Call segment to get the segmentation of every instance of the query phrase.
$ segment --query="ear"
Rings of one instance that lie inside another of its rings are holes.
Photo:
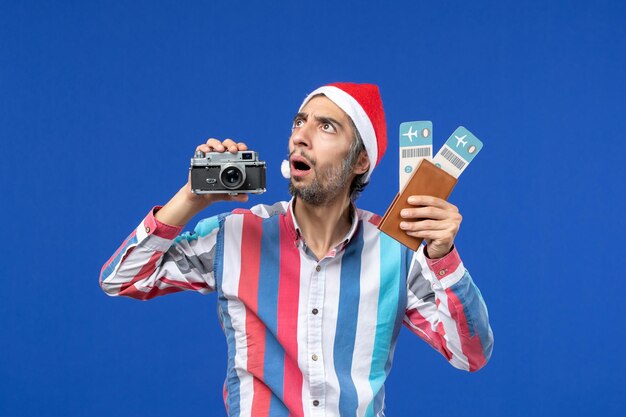
[[[369,171],[370,164],[369,158],[366,151],[362,151],[359,156],[354,168],[353,172],[357,175],[363,174]]]

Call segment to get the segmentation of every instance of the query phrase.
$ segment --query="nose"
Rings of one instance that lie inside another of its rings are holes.
[[[303,147],[307,149],[311,147],[311,140],[313,132],[313,124],[304,122],[302,126],[294,128],[291,136],[291,140],[295,148],[296,147]]]

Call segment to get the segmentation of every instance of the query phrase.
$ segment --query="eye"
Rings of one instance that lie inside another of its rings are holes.
[[[322,124],[322,129],[326,132],[334,133],[336,131],[334,126],[330,123],[327,122]]]
[[[300,127],[304,124],[304,120],[302,118],[298,118],[294,120],[292,127],[292,129],[299,127]]]

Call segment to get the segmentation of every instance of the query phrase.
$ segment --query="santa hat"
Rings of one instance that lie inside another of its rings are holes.
[[[351,118],[363,141],[370,163],[369,169],[365,176],[367,182],[374,168],[382,158],[387,146],[386,123],[382,101],[378,87],[372,84],[340,83],[332,83],[316,89],[307,96],[300,107],[300,112],[312,97],[320,94],[324,95],[338,106]],[[287,175],[289,167],[287,163]]]

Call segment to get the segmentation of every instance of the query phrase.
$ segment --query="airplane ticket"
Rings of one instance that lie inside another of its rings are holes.
[[[432,159],[432,145],[433,141],[432,130],[432,121],[414,121],[401,123],[399,131],[400,145],[399,157],[400,161],[399,189],[402,190],[420,160],[425,158]]]
[[[433,163],[438,167],[441,168],[457,179],[469,164],[480,151],[484,144],[468,130],[465,127],[461,126],[456,129],[433,159]]]

